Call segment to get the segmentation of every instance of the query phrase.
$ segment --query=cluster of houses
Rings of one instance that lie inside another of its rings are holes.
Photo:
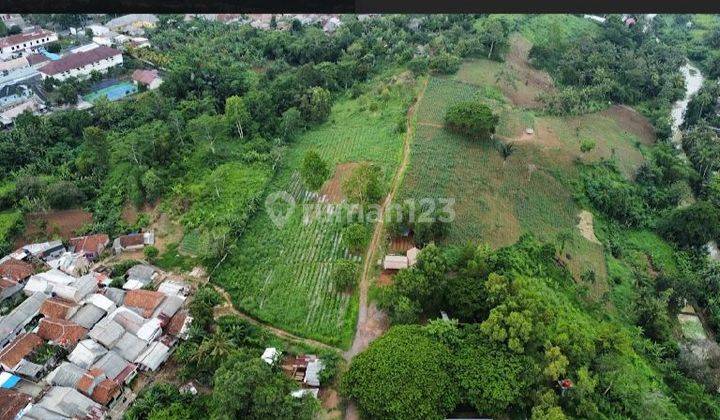
[[[317,398],[320,390],[320,373],[324,366],[322,360],[315,355],[303,355],[283,357],[281,352],[274,347],[270,347],[265,349],[261,357],[263,361],[272,366],[279,364],[285,374],[297,382],[302,388],[291,393],[292,397],[301,398],[308,394]]]
[[[71,78],[87,79],[94,72],[107,73],[109,69],[123,64],[123,55],[122,50],[128,46],[138,48],[150,46],[149,40],[141,36],[147,28],[154,27],[158,19],[153,15],[134,14],[119,17],[111,20],[104,25],[94,24],[85,28],[92,36],[92,42],[70,49],[62,54],[51,53],[46,50],[47,45],[58,41],[58,34],[42,28],[26,26],[21,33],[0,38],[0,125],[9,127],[22,112],[42,113],[48,109],[38,86],[44,80],[50,78],[61,81]],[[157,72],[141,70],[131,78],[134,84],[143,85],[151,89],[157,88],[162,81]],[[71,28],[71,33],[77,34],[79,29]]]
[[[322,28],[325,33],[334,33],[342,24],[342,22],[339,14],[250,14],[246,15],[236,14],[185,14],[185,21],[193,20],[194,18],[220,22],[228,24],[232,23],[247,24],[257,29],[268,30],[272,28],[272,21],[274,16],[277,29],[284,30],[291,29],[293,21],[297,20],[300,24],[305,26],[312,25],[317,25]],[[371,15],[361,15],[360,16],[367,17]]]
[[[122,287],[113,287],[113,280],[106,274],[90,270],[90,263],[95,262],[110,244],[108,235],[99,234],[72,238],[67,247],[58,241],[25,246],[0,260],[0,296],[3,301],[15,301],[12,309],[0,319],[0,404],[3,419],[102,418],[121,396],[129,383],[142,371],[155,371],[167,360],[178,340],[185,339],[192,319],[184,306],[191,288],[181,280],[169,277],[153,266],[142,264],[130,267]],[[152,235],[135,234],[122,236],[113,242],[113,250],[117,252],[134,249],[152,240]]]

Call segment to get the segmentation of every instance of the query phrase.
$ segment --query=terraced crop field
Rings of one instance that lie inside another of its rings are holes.
[[[339,292],[333,288],[330,276],[335,264],[343,258],[353,258],[360,263],[361,256],[351,256],[342,244],[342,222],[331,217],[305,219],[301,206],[297,206],[283,226],[277,227],[264,207],[251,221],[245,233],[238,241],[237,249],[213,275],[212,279],[230,293],[236,307],[259,319],[294,333],[346,348],[352,339],[357,313],[357,296]],[[387,185],[399,163],[404,131],[404,118],[415,89],[414,81],[405,77],[395,77],[391,82],[379,82],[370,87],[370,92],[355,99],[340,100],[333,109],[328,122],[305,134],[289,147],[280,173],[271,182],[267,192],[285,191],[290,194],[297,204],[317,204],[321,212],[329,217],[337,210],[337,206],[305,190],[297,171],[304,153],[313,148],[333,166],[349,162],[370,161],[382,167]]]

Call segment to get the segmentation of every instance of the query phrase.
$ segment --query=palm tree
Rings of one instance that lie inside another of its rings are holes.
[[[559,250],[561,254],[564,253],[567,242],[572,242],[573,237],[572,234],[569,230],[563,230],[557,234],[556,240],[557,240],[559,246]]]
[[[228,335],[221,331],[218,331],[210,337],[203,340],[203,342],[198,346],[197,350],[192,359],[196,363],[200,365],[215,364],[216,361],[224,360],[232,351],[236,345]]]
[[[505,166],[506,160],[514,153],[515,149],[514,143],[510,142],[506,143],[499,141],[497,144],[497,148],[499,152],[503,159],[503,166]]]

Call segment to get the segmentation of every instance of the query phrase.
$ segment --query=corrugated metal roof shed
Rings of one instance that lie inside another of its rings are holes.
[[[52,385],[71,387],[74,387],[78,380],[83,377],[86,371],[70,362],[64,361],[45,378],[46,382]]]
[[[84,369],[89,369],[91,365],[101,358],[108,350],[103,347],[102,345],[91,339],[85,339],[79,343],[75,348],[68,356],[68,360],[74,364]]]
[[[0,320],[0,340],[10,338],[17,330],[23,326],[39,313],[40,308],[47,296],[37,292],[25,300],[8,314]]]
[[[102,319],[106,314],[104,310],[90,303],[87,303],[80,308],[71,318],[70,320],[83,327],[87,329],[90,329]]]
[[[148,344],[134,335],[128,332],[127,331],[115,345],[112,350],[116,352],[126,360],[130,362],[134,362],[146,348]]]
[[[44,409],[53,414],[71,418],[85,418],[93,409],[98,410],[102,410],[101,406],[79,392],[73,388],[67,387],[57,386],[51,388],[42,399],[37,404],[40,408]]]
[[[114,351],[109,351],[96,362],[96,363],[91,366],[91,369],[97,368],[103,371],[109,378],[114,379],[128,366],[128,362],[125,360],[118,354]]]
[[[169,357],[169,347],[157,341],[151,344],[137,359],[136,362],[146,368],[153,371],[157,370],[162,363]]]
[[[106,318],[98,323],[90,330],[89,335],[90,337],[104,346],[110,348],[120,339],[125,332],[125,329],[119,324],[111,319]]]
[[[304,380],[305,384],[315,387],[319,387],[320,385],[319,374],[322,370],[324,366],[323,365],[322,360],[318,359],[308,363]]]

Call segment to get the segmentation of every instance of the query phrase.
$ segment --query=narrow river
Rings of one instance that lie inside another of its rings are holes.
[[[671,111],[672,125],[672,134],[671,141],[680,152],[683,159],[687,161],[688,159],[682,147],[682,131],[680,127],[684,120],[684,116],[690,100],[693,95],[698,92],[704,82],[704,78],[701,72],[696,67],[689,63],[687,63],[680,68],[685,80],[686,89],[686,93],[684,98],[674,103]],[[720,249],[715,241],[711,241],[706,246],[709,255],[712,260],[720,261]]]
[[[698,92],[702,85],[704,80],[702,73],[696,67],[689,63],[687,63],[680,68],[685,80],[686,89],[686,93],[684,98],[674,103],[671,111],[672,125],[672,142],[681,152],[685,159],[687,159],[682,148],[682,132],[680,128],[684,120],[684,115],[690,100],[693,95]]]

